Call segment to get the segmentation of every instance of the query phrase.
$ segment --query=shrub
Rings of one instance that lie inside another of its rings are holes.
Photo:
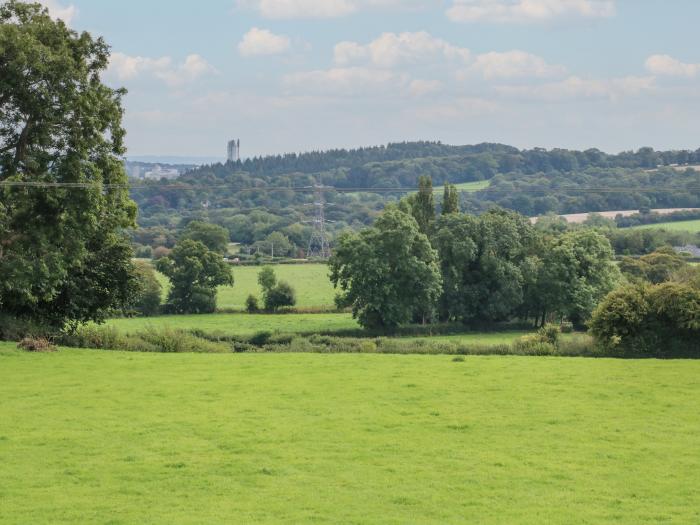
[[[44,338],[23,338],[18,345],[18,348],[28,351],[33,352],[53,352],[57,350],[56,346],[51,343],[48,339]]]
[[[674,283],[664,283],[659,285],[638,284],[622,287],[608,295],[595,311],[590,324],[591,332],[603,351],[612,355],[635,357],[700,357],[700,291],[685,285]]]
[[[48,338],[54,331],[50,328],[32,321],[20,320],[13,316],[5,315],[0,314],[0,340],[13,341],[18,341],[25,338]]]
[[[542,327],[538,330],[537,335],[543,343],[545,342],[556,346],[558,342],[561,331],[560,327],[554,324],[549,323]]]
[[[521,355],[538,356],[555,355],[557,352],[556,346],[550,342],[544,341],[540,334],[524,336],[514,341],[511,346],[514,354]]]
[[[138,282],[138,292],[131,306],[134,310],[145,316],[153,316],[159,314],[162,292],[162,287],[156,276],[155,272],[150,264],[141,262],[136,262],[136,274]]]
[[[294,306],[296,303],[296,294],[293,288],[286,281],[280,281],[276,286],[268,290],[265,295],[265,309],[269,311],[275,311],[281,308]]]
[[[257,297],[251,294],[247,298],[245,302],[245,308],[248,313],[255,313],[259,312],[259,303]]]

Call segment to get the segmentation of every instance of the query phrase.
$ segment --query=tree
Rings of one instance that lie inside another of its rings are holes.
[[[673,275],[687,265],[685,258],[670,247],[663,247],[650,254],[641,256],[637,259],[626,257],[620,262],[620,269],[622,273],[631,278],[645,280],[654,284],[659,284],[667,281],[671,279]]]
[[[156,276],[154,269],[150,264],[143,262],[136,262],[136,276],[139,284],[137,293],[132,304],[133,309],[145,316],[152,316],[158,314],[160,309],[162,293],[162,287]]]
[[[265,308],[268,311],[275,311],[282,307],[293,306],[296,304],[296,293],[289,283],[282,281],[278,281],[273,268],[268,266],[261,269],[258,275],[258,282],[262,289]]]
[[[352,305],[353,314],[363,326],[370,328],[393,328],[412,321],[418,316],[428,315],[434,307],[440,294],[441,280],[436,251],[432,248],[426,235],[420,231],[414,218],[394,208],[389,208],[378,218],[373,227],[362,230],[359,234],[345,233],[339,238],[335,252],[330,261],[331,282],[344,293],[339,303]]]
[[[209,250],[216,252],[222,255],[226,254],[228,250],[229,237],[229,233],[227,229],[214,224],[197,221],[192,221],[187,226],[180,237],[180,240],[184,240],[189,239],[200,242],[206,246]]]
[[[412,205],[412,214],[416,221],[421,232],[430,237],[435,220],[435,209],[433,185],[431,177],[422,175],[419,179],[419,189],[418,193],[412,196],[411,207]]]
[[[459,213],[459,193],[456,187],[452,184],[446,183],[444,187],[444,191],[442,205],[442,215],[447,215],[455,213]]]
[[[258,283],[264,292],[272,289],[276,285],[277,281],[276,275],[274,270],[271,266],[266,266],[261,269],[258,275]]]
[[[459,320],[466,323],[490,323],[509,319],[523,302],[523,275],[521,267],[529,248],[535,238],[534,231],[527,219],[515,213],[502,210],[492,210],[479,217],[466,215],[454,214],[441,217],[437,224],[434,243],[440,255],[441,270],[443,278],[443,289],[440,301],[440,315],[443,320]]]
[[[121,99],[126,91],[111,89],[100,82],[100,75],[108,66],[109,48],[101,38],[95,39],[87,33],[77,34],[60,21],[53,21],[44,7],[11,0],[0,5],[0,180],[16,183],[73,183],[80,187],[2,187],[0,191],[0,310],[18,319],[44,323],[57,329],[89,321],[103,321],[110,311],[128,306],[136,288],[130,245],[122,232],[135,225],[136,207],[128,196],[127,179],[121,158],[124,154]]]
[[[274,312],[283,307],[293,307],[296,303],[296,295],[295,291],[290,284],[284,281],[280,281],[276,286],[266,292],[265,297],[264,296],[265,310]]]
[[[608,240],[602,235],[592,230],[586,229],[568,232],[558,237],[550,238],[545,244],[539,257],[539,263],[532,287],[527,290],[525,301],[530,308],[524,317],[533,317],[543,325],[550,316],[566,317],[579,326],[583,326],[600,300],[613,290],[619,279],[619,272],[614,262],[614,253]]]
[[[617,355],[635,357],[700,357],[700,291],[689,286],[676,283],[665,283],[658,285],[642,283],[623,286],[610,293],[594,311],[590,324],[591,332],[598,342],[606,351]]]
[[[170,309],[175,313],[181,314],[192,313],[210,313],[216,311],[216,287],[225,285],[232,286],[234,281],[231,269],[218,253],[210,250],[201,242],[188,239],[177,244],[169,256],[159,259],[156,264],[156,268],[170,279],[172,286],[168,297]]]

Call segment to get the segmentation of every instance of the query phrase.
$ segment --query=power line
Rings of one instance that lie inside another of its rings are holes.
[[[107,190],[112,189],[170,191],[200,191],[224,189],[232,190],[231,184],[195,185],[182,184],[160,185],[146,185],[82,183],[44,182],[16,181],[0,181],[0,188],[76,189],[86,189]],[[655,193],[700,191],[700,186],[675,187],[665,186],[653,187],[592,187],[522,188],[518,187],[510,188],[485,188],[477,190],[457,190],[462,194],[517,194],[521,193],[540,194],[581,193]],[[373,193],[404,194],[417,192],[420,188],[372,187],[338,187],[324,186],[324,191],[342,194],[353,193]],[[317,185],[296,187],[250,187],[233,189],[233,193],[266,192],[270,193],[275,192],[316,193]]]

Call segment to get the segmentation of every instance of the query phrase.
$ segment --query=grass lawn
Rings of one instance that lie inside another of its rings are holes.
[[[700,456],[697,445],[700,432],[700,361],[635,361],[563,358],[473,357],[459,363],[445,356],[324,355],[172,355],[66,350],[53,354],[28,354],[0,345],[0,523],[360,523],[364,524],[447,523],[624,523],[700,523]]]
[[[164,326],[179,329],[197,329],[212,333],[243,335],[250,335],[263,331],[291,333],[300,333],[354,329],[360,327],[350,314],[280,314],[276,315],[260,314],[220,314],[165,316],[149,318],[116,319],[108,321],[108,325],[113,326],[127,333],[142,330],[149,326],[159,327]]]
[[[690,220],[688,221],[666,222],[665,223],[651,224],[632,227],[632,229],[664,229],[668,231],[685,231],[693,233],[697,233],[700,232],[700,220]]]
[[[401,338],[402,340],[413,341],[418,340],[442,342],[451,342],[468,344],[469,343],[474,343],[494,345],[501,344],[508,344],[512,342],[516,339],[530,333],[525,331],[508,331],[504,332],[467,333],[460,334],[442,335],[427,337],[409,337]]]
[[[286,280],[297,290],[297,307],[333,307],[336,293],[328,277],[328,266],[324,264],[301,264],[297,265],[274,265],[273,267],[279,280]],[[249,294],[256,295],[262,303],[261,291],[257,282],[258,273],[262,267],[258,266],[234,266],[233,271],[235,282],[234,287],[220,287],[217,299],[217,306],[222,309],[233,308],[241,310],[245,308],[245,301]],[[163,287],[165,300],[169,286],[169,280],[161,274],[157,274]]]

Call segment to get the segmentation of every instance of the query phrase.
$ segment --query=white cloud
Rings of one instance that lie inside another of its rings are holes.
[[[118,52],[111,54],[107,75],[114,77],[120,81],[131,80],[143,74],[147,74],[165,82],[173,88],[193,81],[207,74],[216,72],[214,68],[202,57],[196,54],[189,54],[183,63],[175,65],[171,57],[167,56],[156,58],[152,58],[137,56],[131,56]]]
[[[409,113],[415,117],[423,120],[440,121],[472,117],[490,114],[499,110],[499,105],[494,101],[482,98],[474,97],[459,97],[447,102],[409,109]]]
[[[283,53],[290,49],[291,45],[290,39],[283,35],[277,35],[268,30],[254,27],[244,35],[242,40],[238,45],[239,52],[242,56],[271,55]]]
[[[398,65],[432,61],[440,59],[451,59],[465,61],[469,59],[470,53],[468,49],[455,46],[439,38],[434,37],[424,31],[419,32],[384,33],[371,42],[365,45],[349,41],[341,42],[334,47],[334,60],[337,65],[341,66],[364,61],[368,61],[375,66],[384,67],[392,67]]]
[[[408,86],[408,90],[411,95],[418,96],[422,96],[428,94],[435,93],[439,91],[443,88],[443,83],[437,80],[414,79],[410,82]]]
[[[77,14],[78,11],[76,6],[72,4],[68,5],[64,5],[55,0],[35,0],[37,1],[48,9],[51,17],[62,20],[68,25],[70,25]]]
[[[283,82],[286,87],[306,93],[315,92],[333,96],[338,95],[351,95],[385,93],[395,93],[399,90],[403,90],[409,81],[408,76],[385,70],[378,70],[359,67],[351,67],[347,68],[334,68],[326,70],[319,70],[289,74],[284,77]]]
[[[580,17],[585,18],[601,18],[610,17],[615,14],[615,0],[454,0],[454,5],[447,10],[447,17],[454,22],[475,22],[510,23],[544,22],[558,18]]]
[[[525,77],[548,77],[560,75],[565,73],[565,68],[561,66],[553,65],[548,64],[543,58],[520,50],[513,50],[506,52],[491,52],[478,55],[470,69],[479,73],[487,79],[501,79]]]
[[[496,91],[502,95],[509,97],[551,101],[573,99],[584,99],[605,98],[615,101],[627,97],[654,90],[654,77],[636,77],[632,76],[609,79],[585,79],[575,76],[571,76],[561,81],[532,86],[497,86]]]
[[[660,54],[656,54],[651,56],[646,60],[645,65],[646,69],[651,73],[656,75],[671,76],[677,76],[694,77],[700,73],[700,64],[685,63],[668,55]]]
[[[256,10],[260,15],[266,18],[277,19],[306,18],[332,18],[350,15],[364,9],[375,8],[389,8],[412,9],[424,5],[437,4],[439,0],[238,0],[238,7]]]

